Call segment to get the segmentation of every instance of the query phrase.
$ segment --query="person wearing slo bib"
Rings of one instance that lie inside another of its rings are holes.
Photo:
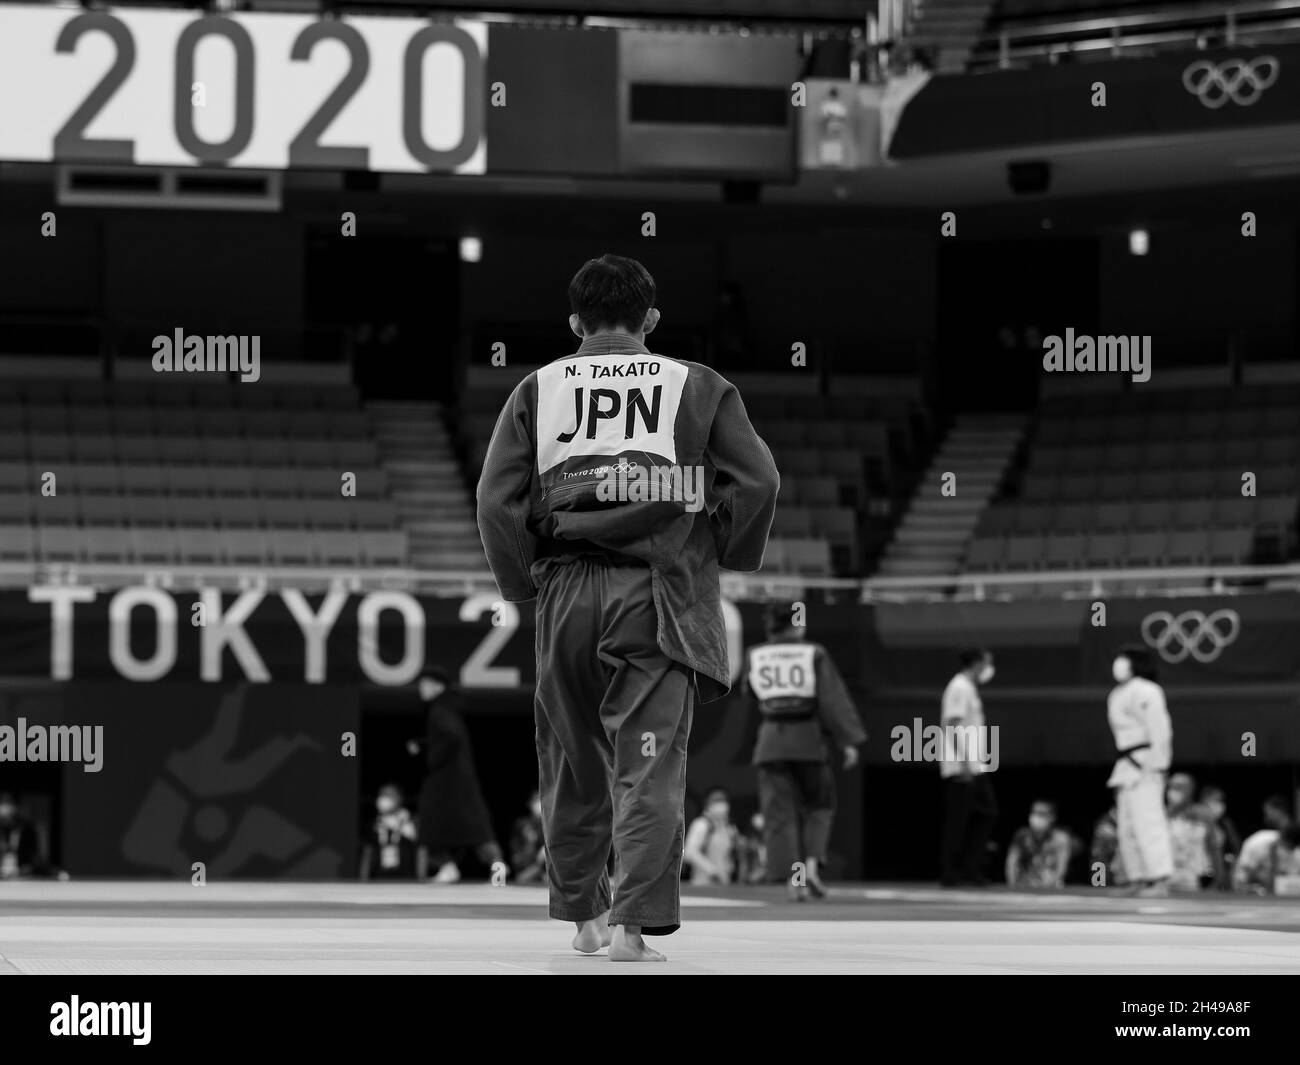
[[[802,604],[769,607],[766,618],[768,641],[747,650],[743,681],[761,719],[752,763],[757,767],[770,879],[787,881],[790,899],[797,901],[826,894],[819,872],[825,857],[836,805],[835,782],[830,763],[833,748],[840,748],[843,767],[850,770],[858,763],[858,747],[867,737],[840,674],[823,646],[806,640]]]

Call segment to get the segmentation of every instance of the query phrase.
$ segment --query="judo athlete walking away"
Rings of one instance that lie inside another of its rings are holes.
[[[806,640],[801,612],[784,605],[766,611],[767,642],[748,649],[743,677],[746,691],[757,705],[760,721],[753,763],[757,767],[770,877],[787,880],[790,898],[805,902],[809,892],[821,898],[826,890],[820,878],[820,864],[824,862],[836,805],[835,782],[830,763],[832,745],[842,750],[842,766],[849,770],[858,763],[858,747],[867,737],[839,673],[823,646]],[[804,863],[804,877],[790,876],[796,860]]]
[[[1160,896],[1168,894],[1168,882],[1174,871],[1170,829],[1165,809],[1165,777],[1171,764],[1172,730],[1163,690],[1157,682],[1154,661],[1147,647],[1129,646],[1121,649],[1111,666],[1116,685],[1108,697],[1108,719],[1119,754],[1107,785],[1115,790],[1119,853],[1128,877],[1139,895]]]
[[[584,265],[570,282],[570,328],[583,339],[577,351],[531,373],[514,389],[493,431],[478,489],[478,521],[488,560],[505,601],[536,600],[536,739],[552,917],[578,924],[574,948],[590,953],[609,943],[611,960],[663,961],[641,938],[678,929],[687,745],[695,703],[717,700],[729,690],[729,669],[719,587],[719,566],[747,572],[761,567],[780,481],[769,450],[754,431],[736,388],[707,367],[650,353],[643,340],[659,321],[653,280],[640,262],[607,254]],[[613,890],[606,863],[614,857]]]

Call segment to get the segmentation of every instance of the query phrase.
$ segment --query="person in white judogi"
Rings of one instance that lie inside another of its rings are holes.
[[[1123,866],[1138,895],[1167,895],[1168,881],[1174,869],[1169,825],[1164,804],[1165,777],[1172,759],[1172,728],[1163,690],[1157,682],[1154,660],[1146,647],[1128,646],[1120,649],[1112,665],[1116,686],[1108,697],[1108,719],[1119,755],[1107,785],[1114,789],[1118,814],[1118,845]]]

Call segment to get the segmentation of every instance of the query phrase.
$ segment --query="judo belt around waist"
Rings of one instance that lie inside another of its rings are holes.
[[[1135,752],[1150,748],[1151,743],[1144,743],[1118,751],[1118,756],[1122,758],[1126,758],[1138,768],[1142,768],[1141,764],[1133,756]]]
[[[816,713],[812,711],[766,711],[760,710],[760,715],[763,721],[810,721],[816,719]]]
[[[643,559],[616,551],[586,540],[562,540],[548,539],[540,541],[537,551],[537,558],[598,558],[615,565],[649,568],[649,563]]]

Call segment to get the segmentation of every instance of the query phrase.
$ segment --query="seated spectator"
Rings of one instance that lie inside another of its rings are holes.
[[[1056,806],[1048,800],[1037,800],[1031,807],[1028,824],[1015,833],[1009,846],[1006,861],[1006,877],[1008,885],[1015,888],[1059,888],[1063,886],[1065,874],[1070,860],[1072,848],[1069,834],[1056,826]]]
[[[0,793],[0,880],[34,877],[55,877],[60,880],[69,880],[68,874],[54,866],[49,860],[46,827],[22,813],[15,797],[11,792]]]
[[[1099,886],[1122,886],[1128,882],[1123,867],[1118,845],[1118,811],[1116,806],[1112,805],[1108,812],[1095,823],[1090,852],[1090,859],[1093,864],[1102,863],[1105,879]]]
[[[737,843],[737,882],[746,884],[763,883],[766,877],[767,854],[764,839],[764,820],[761,812],[755,812],[750,820],[748,833],[739,833]]]
[[[1249,836],[1243,843],[1233,871],[1233,888],[1238,891],[1262,894],[1272,893],[1275,889],[1275,880],[1280,871],[1284,874],[1291,868],[1284,835],[1295,828],[1288,803],[1280,796],[1274,796],[1265,801],[1263,809],[1265,827]]]
[[[691,882],[697,884],[727,884],[732,882],[735,869],[735,856],[738,832],[730,820],[729,796],[724,789],[713,789],[707,795],[703,813],[694,820],[687,831],[683,855],[683,867],[691,870]]]
[[[1226,815],[1226,796],[1222,788],[1207,785],[1201,789],[1200,804],[1207,817],[1212,872],[1205,886],[1222,891],[1230,890],[1232,881],[1232,867],[1241,848],[1241,838],[1234,824]]]
[[[1254,834],[1244,843],[1234,874],[1234,884],[1237,890],[1260,894],[1279,894],[1279,882],[1284,876],[1294,884],[1300,880],[1300,825],[1293,823],[1280,830],[1262,830]],[[1286,893],[1295,894],[1297,889],[1293,887]]]
[[[401,791],[396,785],[389,784],[380,789],[375,804],[376,816],[363,843],[360,873],[360,879],[414,879],[416,872],[416,842],[418,835],[416,824],[409,810],[405,808]]]
[[[513,825],[510,844],[511,863],[518,883],[536,883],[546,878],[546,855],[543,837],[540,793],[535,790],[530,797],[528,813],[516,819]]]
[[[1170,776],[1166,789],[1166,803],[1174,865],[1174,870],[1169,882],[1169,889],[1194,892],[1201,889],[1202,879],[1213,875],[1208,818],[1208,813],[1194,802],[1195,781],[1189,773],[1177,773]]]
[[[15,797],[10,793],[0,793],[0,879],[13,879],[30,875],[38,858],[39,848],[35,827],[19,813]]]

